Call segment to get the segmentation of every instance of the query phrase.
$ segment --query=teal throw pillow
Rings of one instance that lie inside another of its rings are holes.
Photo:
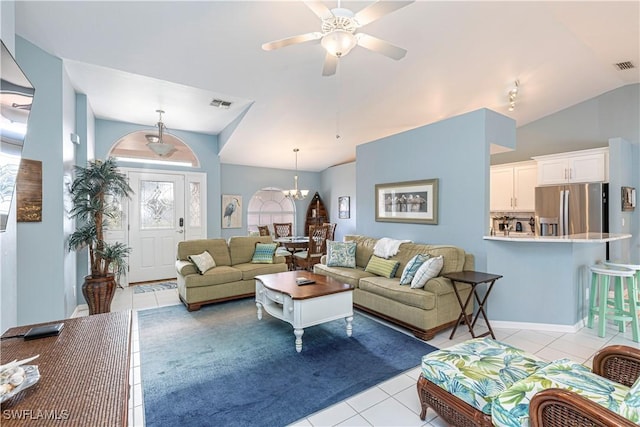
[[[423,263],[429,258],[429,254],[418,254],[411,258],[406,265],[401,276],[400,285],[409,285],[418,270]]]
[[[327,240],[327,266],[332,267],[341,267],[356,268],[356,263],[355,257],[356,253],[356,242],[340,242]]]
[[[374,255],[372,255],[365,269],[365,271],[378,275],[383,277],[390,278],[394,277],[400,263],[395,260],[381,258]]]
[[[196,266],[196,268],[200,274],[202,275],[207,271],[212,268],[216,266],[214,259],[212,257],[208,251],[204,251],[203,253],[196,255],[191,255],[187,258]]]
[[[273,262],[274,254],[278,245],[277,243],[256,243],[256,245],[253,257],[251,261],[253,263],[265,263],[272,264]]]

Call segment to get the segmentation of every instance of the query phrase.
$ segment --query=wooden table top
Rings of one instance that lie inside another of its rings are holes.
[[[332,278],[322,275],[320,275],[306,271],[301,270],[299,271],[291,271],[279,273],[262,275],[256,276],[255,279],[261,282],[266,288],[289,295],[293,299],[306,299],[342,292],[354,290],[351,285],[342,283]],[[304,277],[315,281],[315,284],[299,285],[295,282],[298,277]]]
[[[504,276],[499,275],[481,272],[473,271],[462,271],[460,272],[455,272],[444,274],[442,276],[451,280],[454,281],[471,284],[473,285],[483,283],[494,281],[503,277]]]
[[[66,425],[89,426],[126,426],[128,422],[128,402],[130,355],[131,317],[130,310],[63,320],[48,323],[65,323],[60,335],[26,341],[19,337],[1,340],[1,364],[7,363],[16,359],[20,360],[39,354],[40,357],[29,363],[37,366],[41,377],[36,384],[24,390],[2,403],[1,426],[55,426]],[[10,328],[2,337],[23,334],[35,325]]]

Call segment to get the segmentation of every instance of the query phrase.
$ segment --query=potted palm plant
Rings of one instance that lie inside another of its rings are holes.
[[[109,158],[103,161],[99,160],[90,161],[86,167],[76,166],[74,179],[69,190],[73,206],[69,217],[77,219],[77,229],[70,236],[68,242],[69,251],[88,247],[91,274],[86,276],[81,290],[88,304],[90,314],[106,313],[110,311],[110,306],[116,290],[116,279],[127,271],[127,257],[130,251],[129,247],[119,242],[111,244],[104,241],[104,234],[109,218],[115,218],[120,212],[112,201],[124,197],[129,197],[132,191],[125,175],[118,171],[115,159]]]

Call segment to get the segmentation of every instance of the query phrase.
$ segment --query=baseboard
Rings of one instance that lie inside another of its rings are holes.
[[[490,320],[492,328],[513,329],[520,329],[567,333],[576,333],[585,325],[584,321],[582,320],[573,325],[546,324],[540,323],[518,322],[504,321]]]
[[[73,312],[71,316],[71,318],[79,317],[79,312],[82,311],[88,311],[88,309],[89,309],[87,304],[81,304],[77,305]]]

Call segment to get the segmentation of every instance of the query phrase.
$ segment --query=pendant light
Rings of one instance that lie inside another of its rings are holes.
[[[163,134],[166,127],[162,121],[162,116],[165,112],[162,110],[156,110],[157,113],[159,113],[159,120],[156,125],[158,129],[158,135],[150,134],[145,135],[145,138],[148,140],[147,147],[156,154],[161,157],[169,156],[176,148],[172,145],[163,141]]]
[[[306,198],[310,190],[298,190],[298,173],[297,158],[297,154],[299,151],[298,147],[293,149],[295,156],[295,172],[294,181],[294,188],[289,190],[283,190],[284,195],[295,200],[302,200]]]

